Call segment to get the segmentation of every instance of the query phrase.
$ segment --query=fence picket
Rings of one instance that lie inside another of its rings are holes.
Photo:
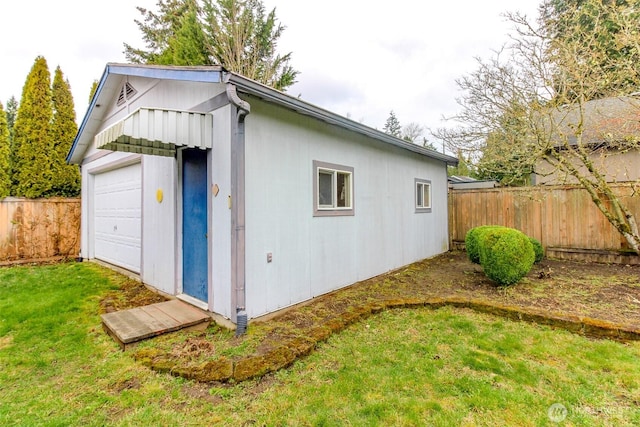
[[[75,198],[71,199],[62,198],[40,199],[6,198],[0,201],[0,262],[4,264],[24,260],[34,261],[73,257],[77,256],[80,250],[80,199]]]
[[[538,186],[534,187],[477,189],[451,189],[449,193],[449,218],[451,243],[453,247],[462,246],[467,231],[476,226],[492,224],[503,225],[518,228],[526,234],[537,239],[555,255],[566,258],[609,262],[640,263],[640,257],[629,253],[630,248],[626,241],[597,208],[585,190],[575,186]],[[634,214],[640,222],[640,195],[634,193],[634,187],[629,184],[615,184],[613,189]]]

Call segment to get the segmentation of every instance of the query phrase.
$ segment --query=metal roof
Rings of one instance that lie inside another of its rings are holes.
[[[161,109],[140,108],[95,136],[96,146],[100,149],[171,157],[175,156],[176,146],[196,147],[203,149],[212,148],[212,116],[209,114]]]
[[[236,85],[238,92],[249,94],[315,118],[356,132],[404,149],[411,151],[454,165],[458,165],[458,158],[446,155],[435,150],[423,147],[393,136],[316,106],[310,103],[283,93],[234,73],[225,73],[224,81]]]
[[[80,127],[71,149],[67,157],[67,162],[81,163],[83,153],[91,143],[104,118],[102,109],[96,108],[102,103],[113,97],[119,88],[110,76],[120,76],[124,75],[162,79],[201,82],[222,83],[235,85],[239,93],[254,96],[297,112],[375,139],[382,142],[452,165],[457,165],[458,159],[389,135],[383,132],[354,121],[259,83],[235,73],[229,72],[218,66],[208,66],[188,67],[109,63],[106,67],[95,94]]]

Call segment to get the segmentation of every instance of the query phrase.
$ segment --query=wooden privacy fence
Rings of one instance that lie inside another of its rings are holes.
[[[62,198],[40,199],[6,198],[0,201],[0,263],[6,264],[24,261],[38,261],[78,256],[80,248],[80,199],[68,199]]]
[[[558,258],[605,262],[627,263],[640,264],[640,258],[629,251],[629,247],[626,241],[605,218],[595,205],[586,191],[580,187],[570,186],[557,186],[549,187],[535,186],[537,187],[449,190],[449,219],[450,235],[452,247],[462,247],[467,230],[476,226],[485,225],[501,225],[519,229],[528,235],[541,241],[547,252],[547,256]],[[615,192],[640,222],[640,193],[635,193],[631,185],[618,184],[613,186]]]

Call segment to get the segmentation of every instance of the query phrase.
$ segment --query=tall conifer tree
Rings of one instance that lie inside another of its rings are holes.
[[[14,129],[15,121],[17,117],[18,103],[15,97],[13,96],[7,101],[6,108],[6,117],[9,134],[10,149],[9,160],[10,173],[9,174],[10,178],[12,178],[15,152],[14,147]]]
[[[268,14],[261,0],[203,0],[204,5],[203,10],[205,29],[209,51],[214,63],[220,64],[229,70],[250,78],[279,90],[284,90],[294,84],[298,72],[290,66],[291,52],[281,55],[276,52],[278,42],[286,27],[279,23],[275,14],[275,7]]]
[[[176,37],[184,23],[183,17],[192,12],[198,13],[199,7],[195,0],[158,0],[157,5],[158,13],[141,7],[137,7],[138,11],[143,15],[143,20],[134,20],[138,27],[142,33],[142,37],[146,44],[146,49],[137,49],[126,43],[124,44],[125,48],[125,55],[128,60],[133,63],[162,64],[167,64],[166,52],[170,47],[170,40]],[[206,65],[204,64],[191,64],[194,65]],[[161,59],[164,55],[165,59]]]
[[[50,195],[72,197],[79,195],[80,189],[80,177],[78,165],[66,165],[66,156],[72,144],[77,131],[74,103],[69,83],[64,77],[59,65],[55,70],[52,89],[53,119],[51,126],[51,141],[54,149],[50,153],[53,175],[53,180]]]
[[[383,132],[390,135],[400,138],[401,136],[402,127],[393,110],[392,110],[389,115],[387,119],[383,128]]]
[[[10,139],[12,139],[14,125],[17,114],[18,106],[18,102],[13,95],[7,102],[6,107],[6,115],[7,123],[10,135]]]
[[[180,25],[174,36],[169,39],[168,43],[168,47],[159,57],[156,63],[166,65],[205,65],[210,63],[208,52],[205,43],[205,36],[197,15],[197,7],[195,3],[187,10],[180,20]]]
[[[2,103],[0,103],[0,199],[10,195],[11,185],[10,151],[10,137],[7,116],[5,113]]]
[[[94,80],[91,86],[88,100],[90,104],[92,101],[94,96],[97,91],[99,83],[98,80]]]
[[[50,135],[50,126],[53,115],[52,107],[51,78],[47,63],[44,57],[38,56],[25,82],[14,128],[14,162],[12,166],[13,172],[13,195],[35,198],[50,195],[51,191],[53,178],[52,163],[50,154],[54,151]]]
[[[279,90],[284,90],[295,83],[298,72],[289,65],[291,53],[281,55],[276,52],[277,44],[285,28],[276,18],[275,9],[267,13],[261,0],[158,0],[156,12],[138,7],[139,12],[143,15],[143,20],[135,20],[141,32],[146,45],[146,49],[139,49],[125,43],[125,55],[128,60],[135,63],[174,65],[222,65],[225,69],[238,73]]]

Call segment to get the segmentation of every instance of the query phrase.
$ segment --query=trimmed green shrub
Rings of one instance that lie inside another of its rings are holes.
[[[480,264],[479,246],[479,242],[481,234],[487,230],[498,228],[504,228],[506,227],[495,225],[485,225],[481,226],[475,227],[469,230],[465,236],[465,247],[468,257],[471,262],[476,264]]]
[[[486,275],[492,280],[501,285],[510,285],[516,283],[530,271],[533,265],[535,258],[533,246],[528,237],[519,230],[503,227],[484,230],[479,237],[479,247],[480,263]]]
[[[533,246],[535,257],[534,263],[539,263],[544,257],[544,249],[540,241],[534,238],[530,237],[529,238],[529,239]]]

